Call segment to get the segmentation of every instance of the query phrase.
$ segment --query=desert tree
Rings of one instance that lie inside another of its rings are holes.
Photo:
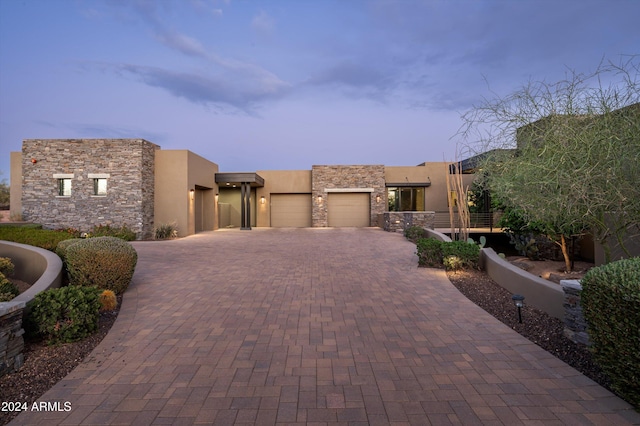
[[[585,74],[569,71],[564,79],[558,82],[532,81],[510,94],[484,100],[462,116],[463,122],[460,132],[464,137],[466,150],[471,153],[485,153],[481,166],[488,189],[507,206],[517,209],[527,221],[541,225],[547,235],[561,246],[567,270],[572,269],[566,240],[589,231],[602,244],[608,261],[612,239],[624,250],[623,237],[640,233],[640,64],[638,56],[627,56],[616,62],[602,62],[593,73]]]

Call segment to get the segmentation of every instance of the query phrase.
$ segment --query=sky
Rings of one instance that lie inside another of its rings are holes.
[[[353,164],[416,165],[425,161],[455,161],[462,115],[483,100],[511,93],[531,80],[558,81],[570,71],[591,72],[603,61],[640,53],[640,0],[504,0],[500,1],[338,0],[0,0],[0,164],[1,178],[9,179],[9,151],[20,151],[23,138],[144,138],[166,149],[188,149],[220,165],[220,171],[232,172],[287,169],[298,170],[321,164]]]

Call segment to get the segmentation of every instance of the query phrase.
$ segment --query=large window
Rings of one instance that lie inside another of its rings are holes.
[[[71,185],[72,179],[68,178],[59,178],[58,181],[58,196],[71,196]]]
[[[389,211],[425,211],[425,187],[387,187],[388,195]]]

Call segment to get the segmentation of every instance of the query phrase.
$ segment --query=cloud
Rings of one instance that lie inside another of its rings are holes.
[[[284,96],[289,86],[282,82],[272,80],[268,78],[256,79],[254,75],[246,75],[236,74],[235,80],[228,75],[179,72],[156,67],[134,65],[128,64],[115,67],[116,71],[134,75],[147,85],[163,89],[175,96],[198,104],[223,107],[228,106],[248,114],[254,114],[258,103],[270,99],[276,99]]]
[[[251,20],[251,28],[256,32],[262,35],[271,35],[275,29],[275,20],[269,15],[265,11],[261,11]]]

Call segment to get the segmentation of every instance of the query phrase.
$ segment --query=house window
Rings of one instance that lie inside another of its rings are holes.
[[[110,174],[104,173],[89,173],[88,178],[93,180],[93,191],[92,196],[96,196],[103,197],[107,195],[107,182],[109,177],[110,179]]]
[[[425,187],[387,187],[388,195],[388,203],[389,211],[425,211]]]
[[[71,196],[71,183],[72,179],[68,178],[59,178],[58,181],[58,196],[64,196],[66,197]]]
[[[93,181],[93,195],[98,196],[106,196],[107,192],[107,179],[105,178],[94,178]]]

